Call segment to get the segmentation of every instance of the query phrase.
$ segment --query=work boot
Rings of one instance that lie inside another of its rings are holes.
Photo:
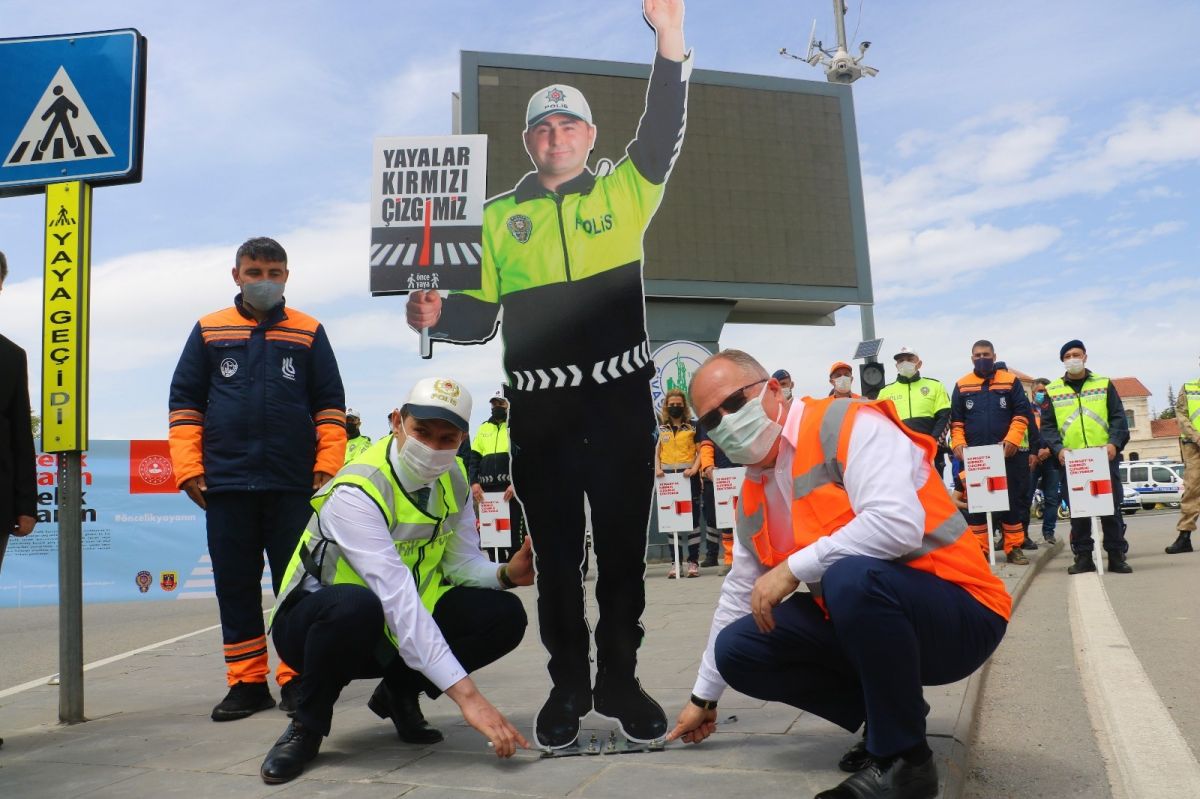
[[[419,706],[419,693],[406,691],[394,692],[389,689],[385,682],[381,681],[368,702],[368,708],[381,718],[390,718],[400,739],[406,743],[427,745],[441,742],[444,738],[443,734],[427,722]]]
[[[818,793],[814,799],[932,799],[938,795],[938,781],[937,770],[932,757],[919,764],[913,764],[900,757],[886,758],[872,758],[868,766],[849,777],[834,788]]]
[[[1030,561],[1021,548],[1014,548],[1006,554],[1006,559],[1009,564],[1018,565],[1028,565]]]
[[[284,712],[290,717],[294,715],[297,705],[298,681],[294,678],[280,687],[280,698],[278,704],[279,709]]]
[[[275,701],[271,696],[266,682],[255,682],[251,683],[239,681],[232,686],[223,700],[213,708],[211,715],[212,721],[221,722],[245,718],[257,712],[275,707]]]
[[[1182,553],[1193,552],[1193,547],[1190,538],[1190,531],[1179,531],[1176,540],[1164,549],[1167,554],[1178,554]]]
[[[1108,552],[1108,571],[1115,573],[1124,573],[1122,574],[1132,573],[1132,569],[1129,565],[1124,554],[1117,552]]]
[[[631,676],[618,678],[606,675],[602,670],[597,675],[593,698],[597,713],[616,720],[626,738],[639,743],[647,743],[663,738],[668,730],[667,717],[661,706],[642,689],[637,679]]]
[[[1045,543],[1049,546],[1053,546],[1057,544],[1057,540],[1054,534],[1050,533],[1051,534],[1044,534],[1043,538]]]
[[[298,721],[293,719],[284,733],[268,752],[260,768],[260,776],[266,784],[278,784],[293,780],[303,772],[305,765],[317,755],[322,742],[322,735],[304,726]]]
[[[708,555],[699,563],[700,567],[705,568],[713,567],[718,565],[718,563],[716,555]]]
[[[581,719],[592,709],[592,695],[587,689],[577,691],[553,686],[548,698],[535,718],[535,737],[538,745],[552,749],[568,747],[578,739]]]
[[[1036,542],[1034,542],[1030,537],[1026,536],[1023,541],[1020,548],[1027,551],[1035,551],[1039,548]]]
[[[1096,568],[1091,550],[1084,552],[1076,553],[1074,557],[1074,563],[1067,568],[1068,573],[1072,575],[1089,572],[1095,572]]]

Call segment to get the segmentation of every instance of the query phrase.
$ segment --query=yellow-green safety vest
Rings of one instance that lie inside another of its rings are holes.
[[[1184,393],[1187,399],[1187,408],[1186,412],[1189,420],[1194,428],[1200,427],[1200,381],[1192,381],[1184,384],[1180,390]],[[1191,440],[1181,430],[1180,438],[1185,441]]]
[[[361,435],[347,442],[345,458],[344,463],[348,463],[367,451],[370,447],[372,442],[370,438],[364,435]]]
[[[444,580],[440,564],[451,536],[455,535],[459,516],[469,500],[469,488],[460,458],[457,467],[437,479],[428,506],[442,510],[436,515],[418,507],[401,485],[389,458],[395,436],[389,435],[373,445],[355,461],[344,466],[311,500],[314,511],[283,575],[282,588],[268,624],[308,573],[314,575],[323,586],[338,584],[366,585],[334,541],[321,535],[318,514],[336,488],[346,485],[363,491],[381,511],[398,553],[412,574],[423,605],[431,613],[439,598],[453,586]],[[385,632],[393,644],[397,643],[394,633],[385,627]]]
[[[494,423],[489,421],[480,426],[472,443],[472,449],[482,456],[507,453],[510,451],[509,442],[509,435],[507,422]]]
[[[906,383],[897,380],[880,389],[877,399],[890,399],[894,404],[901,419],[906,420],[914,418],[933,418],[939,411],[951,408],[950,399],[942,382],[929,378],[922,377],[917,380]]]
[[[1091,447],[1103,446],[1109,443],[1109,432],[1107,399],[1110,383],[1109,379],[1089,373],[1078,394],[1060,378],[1051,383],[1046,390],[1054,409],[1056,422],[1063,447],[1070,450]]]

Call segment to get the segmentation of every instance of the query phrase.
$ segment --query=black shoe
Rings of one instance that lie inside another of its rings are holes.
[[[277,741],[267,754],[260,769],[260,776],[266,784],[275,784],[284,783],[294,779],[302,773],[306,764],[317,756],[322,742],[322,735],[305,727],[298,721],[292,720],[282,736]]]
[[[865,742],[865,737],[854,744],[842,757],[838,763],[838,768],[844,772],[855,773],[862,770],[871,764],[873,759],[867,750]]]
[[[535,721],[535,737],[539,746],[556,749],[570,746],[578,738],[581,720],[592,708],[592,693],[586,689],[575,691],[554,686],[551,690],[550,695],[537,714]]]
[[[1021,545],[1021,549],[1028,551],[1035,551],[1039,548],[1036,542],[1035,542],[1026,535]]]
[[[297,705],[297,696],[298,688],[297,679],[294,678],[280,688],[280,698],[278,704],[278,708],[290,717],[294,715]]]
[[[275,703],[265,682],[237,682],[231,687],[223,700],[213,708],[211,715],[212,721],[221,722],[245,718],[257,712],[275,707]]]
[[[1176,540],[1164,549],[1167,554],[1176,554],[1193,552],[1193,547],[1190,538],[1190,531],[1179,531]]]
[[[702,560],[699,565],[703,568],[707,568],[712,567],[719,565],[717,559],[715,555],[711,555]]]
[[[834,788],[818,793],[814,799],[931,799],[938,795],[938,781],[937,770],[932,757],[919,765],[913,765],[899,757],[884,759],[871,759],[869,766],[852,775]]]
[[[390,718],[400,739],[406,743],[419,744],[434,744],[444,740],[444,735],[426,721],[419,705],[419,695],[415,693],[394,693],[381,681],[368,702],[368,708],[381,718]]]
[[[1127,562],[1124,553],[1110,552],[1108,555],[1108,572],[1127,574],[1133,571]]]
[[[620,678],[606,677],[602,671],[597,676],[593,697],[597,713],[616,720],[626,738],[639,743],[647,743],[663,738],[667,732],[667,718],[661,706],[642,689],[637,679],[632,677]]]
[[[1086,552],[1076,553],[1074,557],[1074,563],[1067,568],[1068,573],[1072,575],[1089,572],[1095,572],[1096,568],[1091,550]]]
[[[1057,540],[1055,536],[1051,534],[1052,535],[1043,535],[1044,541],[1048,546],[1053,546],[1057,544]]]

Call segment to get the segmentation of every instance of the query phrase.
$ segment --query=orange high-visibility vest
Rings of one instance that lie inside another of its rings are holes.
[[[901,421],[891,401],[850,400],[831,398],[816,400],[807,397],[797,436],[792,467],[792,528],[789,534],[772,536],[768,528],[764,483],[747,477],[743,484],[737,510],[737,534],[742,545],[770,569],[821,537],[831,535],[856,517],[843,483],[854,420],[863,406],[878,410],[925,452],[926,461],[932,461],[938,447],[932,437],[909,430]],[[924,540],[921,546],[896,560],[913,568],[926,571],[962,587],[978,601],[1007,620],[1011,612],[1011,598],[1001,581],[993,573],[936,471],[932,467],[925,482],[916,493],[925,511]],[[823,608],[819,583],[808,587]],[[783,550],[775,544],[786,541]]]

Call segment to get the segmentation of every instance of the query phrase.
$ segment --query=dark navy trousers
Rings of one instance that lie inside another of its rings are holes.
[[[797,593],[774,608],[775,629],[767,634],[760,633],[751,615],[742,618],[722,630],[716,642],[716,665],[730,687],[755,698],[782,702],[815,714],[854,732],[866,720],[868,752],[881,758],[894,755],[925,741],[925,706],[921,686],[948,684],[970,675],[990,656],[1004,635],[1008,623],[956,585],[916,568],[864,556],[853,556],[837,562],[825,573],[821,586],[829,614],[828,619],[809,593]]]

